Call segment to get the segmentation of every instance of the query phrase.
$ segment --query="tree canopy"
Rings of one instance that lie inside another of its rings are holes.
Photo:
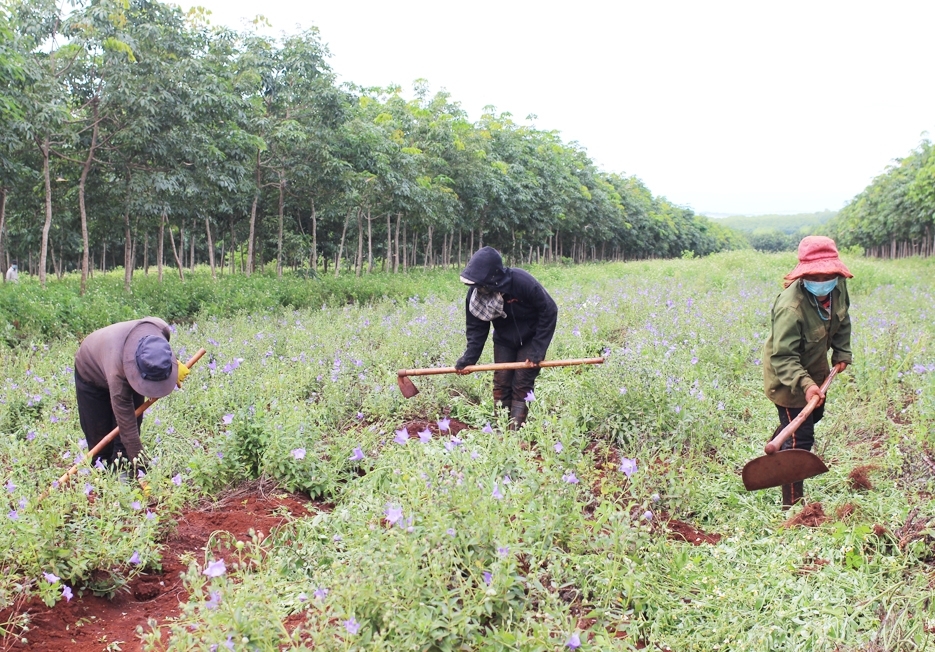
[[[83,286],[92,270],[124,267],[128,289],[135,269],[162,271],[170,255],[181,276],[197,262],[210,264],[213,272],[252,272],[268,264],[320,273],[369,273],[378,265],[393,273],[410,267],[460,264],[479,245],[494,245],[512,261],[582,261],[701,255],[747,244],[731,230],[652,194],[638,178],[599,170],[582,147],[490,107],[476,122],[445,91],[432,93],[426,80],[416,80],[412,100],[399,87],[367,88],[338,83],[328,63],[328,50],[316,28],[274,39],[253,28],[241,31],[209,25],[200,9],[183,14],[179,8],[153,0],[75,0],[66,12],[48,0],[8,0],[0,15],[0,263],[15,259],[45,282],[46,271],[81,270]]]

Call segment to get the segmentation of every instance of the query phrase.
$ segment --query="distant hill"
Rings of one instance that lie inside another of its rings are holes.
[[[745,216],[736,215],[717,219],[718,223],[722,224],[738,231],[751,233],[760,230],[775,230],[790,235],[798,233],[804,229],[820,226],[835,217],[837,211],[823,211],[814,213],[804,213],[792,215],[767,215]]]

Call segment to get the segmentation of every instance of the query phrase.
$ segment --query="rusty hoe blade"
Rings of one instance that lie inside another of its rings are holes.
[[[402,375],[397,375],[397,382],[402,395],[407,399],[412,398],[420,392],[408,376]]]
[[[826,466],[819,457],[808,451],[797,449],[789,449],[756,458],[747,463],[744,467],[742,473],[743,482],[746,490],[751,491],[780,486],[800,481],[819,475],[828,471]]]

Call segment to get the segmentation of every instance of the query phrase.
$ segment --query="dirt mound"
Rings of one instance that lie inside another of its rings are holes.
[[[437,421],[421,420],[413,420],[403,424],[401,427],[407,430],[410,439],[418,438],[418,432],[428,429],[434,437],[443,434],[438,425]],[[463,430],[471,430],[472,427],[457,419],[451,418],[449,422],[449,429],[445,434],[452,436],[456,436]]]
[[[188,598],[179,575],[185,568],[179,558],[187,553],[204,551],[212,534],[219,531],[228,532],[239,539],[248,539],[250,529],[265,534],[291,519],[330,509],[330,505],[313,505],[301,496],[277,491],[267,484],[258,481],[228,493],[219,501],[184,512],[176,518],[177,525],[167,533],[162,554],[162,569],[137,577],[111,599],[85,594],[74,598],[70,602],[60,601],[50,609],[36,597],[18,611],[30,614],[29,629],[21,635],[28,643],[7,639],[0,642],[3,649],[66,650],[77,652],[99,652],[106,649],[120,649],[125,652],[141,649],[135,628],[142,625],[146,630],[148,618],[161,622],[179,614],[179,604]],[[0,614],[0,622],[7,620],[12,614],[8,609]]]
[[[722,535],[716,534],[708,534],[685,522],[674,519],[670,519],[665,523],[669,530],[666,537],[672,540],[685,541],[693,545],[716,544],[720,541]]]
[[[784,527],[790,528],[799,526],[810,527],[819,527],[830,519],[825,515],[821,502],[815,502],[805,505],[801,511],[784,523]]]
[[[863,465],[856,467],[849,473],[848,478],[850,487],[855,490],[872,490],[873,486],[868,476],[869,472],[876,469],[878,466],[870,464],[871,465]]]

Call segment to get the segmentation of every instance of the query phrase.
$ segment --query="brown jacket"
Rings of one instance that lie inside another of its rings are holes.
[[[851,363],[851,323],[849,313],[849,299],[846,282],[842,277],[831,294],[831,313],[829,321],[823,320],[819,314],[815,298],[804,287],[801,280],[796,280],[777,297],[772,308],[770,334],[764,346],[762,361],[766,396],[775,404],[783,407],[798,408],[806,406],[805,392],[812,385],[821,384],[830,373],[827,352],[832,349],[832,364],[844,361]]]
[[[111,399],[111,404],[120,433],[120,438],[130,460],[135,459],[142,449],[137,421],[135,414],[134,397],[139,396],[132,388],[126,378],[123,365],[123,355],[124,345],[131,330],[141,322],[151,322],[160,328],[167,341],[171,338],[168,323],[156,317],[147,317],[142,319],[116,323],[93,332],[83,340],[75,356],[75,368],[79,376],[87,383],[109,391]]]

